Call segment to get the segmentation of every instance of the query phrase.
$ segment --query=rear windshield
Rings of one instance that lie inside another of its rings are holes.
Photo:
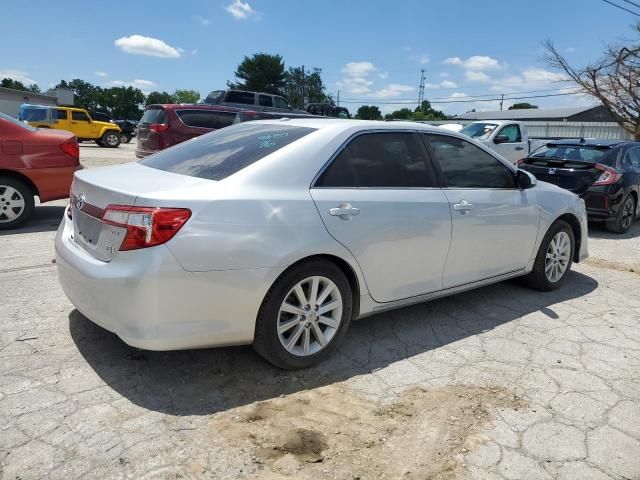
[[[166,113],[164,109],[160,108],[152,108],[146,110],[141,118],[140,123],[145,125],[154,124],[164,124],[168,121]]]
[[[534,152],[527,163],[531,163],[537,160],[556,159],[585,162],[594,163],[606,163],[615,159],[613,155],[608,155],[613,151],[608,148],[604,148],[570,145],[550,145],[542,147]]]
[[[155,154],[139,162],[144,165],[169,172],[213,180],[221,180],[241,170],[285,146],[294,142],[316,130],[304,127],[245,123],[210,133]]]
[[[0,112],[0,119],[2,119],[14,124],[20,127],[30,131],[37,131],[37,128],[35,128],[10,116]]]

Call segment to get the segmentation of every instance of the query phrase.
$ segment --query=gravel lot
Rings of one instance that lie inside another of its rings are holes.
[[[60,290],[53,261],[53,238],[66,200],[37,207],[35,219],[23,228],[0,236],[0,479],[149,478],[332,478],[625,479],[640,479],[640,221],[626,235],[614,236],[594,226],[590,234],[590,260],[575,267],[563,289],[547,294],[531,291],[512,281],[355,322],[340,353],[320,367],[300,372],[281,372],[264,363],[249,347],[158,353],[132,349],[76,312]],[[132,143],[111,151],[85,143],[81,148],[81,163],[92,167],[134,160]]]

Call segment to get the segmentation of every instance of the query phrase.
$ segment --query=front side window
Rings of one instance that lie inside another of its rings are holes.
[[[286,101],[281,97],[275,96],[274,98],[273,96],[274,103],[276,108],[286,109],[290,108],[288,102]]]
[[[428,187],[435,186],[432,177],[428,173],[422,148],[416,134],[407,132],[391,132],[387,133],[374,133],[359,135],[348,144],[323,173],[315,185],[319,187],[380,187],[395,188]]]
[[[208,134],[159,152],[140,161],[141,164],[164,171],[212,180],[222,180],[290,144],[313,132],[313,128],[279,125],[245,123],[212,132]]]
[[[259,95],[259,105],[261,106],[268,107],[272,107],[273,105],[272,97],[268,95],[261,95],[263,94]]]
[[[81,111],[72,111],[72,120],[77,121],[89,122],[90,120],[88,116],[85,112]]]
[[[225,101],[231,103],[237,103],[253,105],[255,101],[254,94],[250,92],[236,91],[228,91]]]
[[[445,179],[447,188],[515,188],[515,176],[511,169],[483,150],[469,142],[458,138],[441,135],[425,134],[425,138],[429,144],[435,160],[439,166]]]
[[[507,143],[516,143],[522,141],[521,136],[520,129],[518,125],[512,124],[514,125],[508,125],[503,128],[498,134],[499,135],[508,137]]]

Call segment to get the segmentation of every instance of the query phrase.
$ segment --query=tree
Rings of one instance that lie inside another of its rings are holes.
[[[536,105],[531,104],[527,102],[523,102],[521,103],[516,103],[512,105],[508,108],[508,110],[529,109],[538,109],[538,106]]]
[[[96,110],[99,104],[102,88],[95,86],[90,83],[80,79],[74,79],[69,82],[63,80],[53,88],[65,88],[73,91],[75,95],[75,104],[90,110]]]
[[[146,106],[153,104],[165,104],[176,103],[175,97],[169,93],[164,91],[162,92],[152,91],[147,95],[145,103]]]
[[[178,89],[174,91],[173,96],[175,103],[197,103],[200,98],[200,93],[195,90],[182,90]]]
[[[557,50],[550,39],[544,44],[547,52],[546,60],[550,66],[564,72],[569,78],[575,82],[582,91],[592,96],[601,102],[605,109],[620,126],[633,135],[636,140],[640,140],[640,39],[627,46],[611,44],[607,46],[605,51],[600,59],[584,67],[573,67]],[[640,22],[634,28],[636,34],[640,34]]]
[[[403,108],[399,110],[397,110],[389,114],[385,115],[385,120],[390,120],[394,119],[403,120],[411,120],[413,116],[413,112],[408,108]]]
[[[302,110],[310,103],[331,103],[331,99],[326,93],[326,88],[321,77],[321,69],[315,67],[310,71],[305,71],[304,67],[290,67],[285,75],[285,84],[282,92],[289,101],[291,105]]]
[[[417,107],[414,113],[420,113],[423,115],[414,115],[414,120],[444,120],[448,119],[447,115],[443,112],[438,110],[433,109],[433,108],[428,100],[424,100],[419,107]]]
[[[31,84],[27,86],[20,81],[8,78],[3,78],[0,82],[0,86],[5,88],[9,88],[17,90],[26,91],[35,93],[39,93],[40,89],[37,84]]]
[[[120,119],[133,119],[137,120],[141,118],[142,114],[140,107],[143,103],[145,99],[144,95],[140,89],[129,86],[130,87],[113,87],[105,89],[101,89],[100,102],[101,109],[106,110],[113,118]]]
[[[250,57],[245,56],[243,60],[237,68],[234,74],[238,80],[236,83],[226,82],[230,88],[264,92],[275,94],[281,94],[284,88],[286,75],[283,58],[279,55],[274,55],[263,53],[257,53]]]
[[[382,120],[382,115],[378,107],[369,105],[363,105],[357,110],[356,117],[357,119],[368,120]]]

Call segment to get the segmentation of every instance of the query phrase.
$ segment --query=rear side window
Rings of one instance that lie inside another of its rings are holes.
[[[53,113],[54,119],[59,120],[67,120],[67,111],[62,109],[55,109],[57,110],[53,110]]]
[[[236,91],[228,91],[225,101],[231,103],[237,103],[248,104],[253,105],[255,100],[254,99],[254,94],[250,92]]]
[[[231,112],[221,112],[209,110],[177,110],[176,114],[185,125],[192,127],[214,129],[224,128],[233,124],[236,114]]]
[[[90,120],[88,116],[85,112],[81,111],[72,111],[72,120],[77,121],[82,121],[87,122]]]
[[[145,111],[139,123],[141,124],[148,125],[156,123],[159,124],[166,124],[168,121],[167,115],[164,109],[160,108],[152,108]]]
[[[161,151],[141,161],[141,164],[169,172],[213,180],[222,180],[282,148],[296,141],[314,131],[315,129],[302,127],[245,123],[204,135],[166,150]]]
[[[515,176],[511,170],[491,155],[467,141],[455,137],[427,134],[425,136],[429,143],[435,159],[445,177],[447,188],[515,188]]]
[[[347,147],[338,155],[316,183],[317,187],[385,187],[389,188],[430,187],[435,186],[432,177],[427,170],[423,149],[415,133],[390,132],[388,133],[375,133],[359,135],[349,143]]]

